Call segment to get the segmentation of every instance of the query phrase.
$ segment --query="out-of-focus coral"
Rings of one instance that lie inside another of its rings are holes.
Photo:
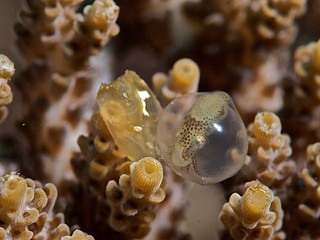
[[[281,229],[283,217],[283,211],[281,207],[281,202],[279,198],[274,196],[273,192],[266,186],[257,181],[253,181],[245,183],[245,192],[242,197],[237,193],[233,193],[230,198],[228,203],[225,203],[220,214],[220,219],[227,229],[233,239],[239,240],[246,239],[285,239],[284,233],[278,231]]]
[[[135,73],[131,71],[126,71],[126,73],[118,78],[114,83],[108,84],[102,84],[97,95],[97,99],[100,109],[100,113],[120,151],[122,152],[132,160],[135,161],[147,156],[156,156],[155,149],[156,125],[159,112],[162,110],[160,104],[154,94],[143,80]]]
[[[289,62],[288,53],[279,51],[277,53],[266,56],[265,59],[256,66],[253,67],[253,72],[247,73],[248,75],[244,77],[243,82],[249,81],[241,86],[235,90],[233,96],[239,107],[239,111],[245,116],[247,116],[260,111],[271,111],[275,112],[281,109],[283,105],[283,92],[281,86],[281,82],[286,73],[286,69],[282,66]]]
[[[186,59],[181,59],[176,62],[175,63],[172,68],[169,72],[168,75],[160,72],[153,75],[152,80],[153,86],[153,90],[160,100],[162,106],[166,106],[170,102],[177,97],[187,93],[196,92],[197,90],[200,78],[200,71],[198,65],[193,60],[185,58]]]
[[[119,17],[119,24],[121,28],[124,28],[123,35],[120,36],[119,41],[121,43],[126,42],[128,38],[130,38],[131,44],[127,46],[121,44],[121,46],[129,47],[127,49],[130,53],[130,49],[138,48],[145,45],[147,43],[154,49],[159,52],[166,52],[169,45],[172,41],[172,36],[169,34],[170,30],[169,24],[171,15],[169,10],[173,3],[171,0],[137,0],[133,6],[129,0],[118,0],[117,3],[121,9],[121,13]],[[159,30],[163,34],[156,34]],[[139,28],[139,32],[135,31]]]
[[[294,59],[294,68],[296,75],[294,76],[289,76],[286,80],[284,85],[286,93],[285,100],[286,106],[281,115],[285,122],[285,127],[294,140],[293,143],[294,153],[300,169],[305,168],[304,156],[304,152],[307,145],[319,140],[319,131],[320,123],[319,119],[320,113],[320,107],[319,103],[320,97],[320,74],[320,41],[316,42],[312,42],[304,46],[300,46],[295,52]]]
[[[308,146],[307,149],[307,166],[303,169],[302,173],[302,177],[305,187],[305,196],[304,203],[299,204],[299,210],[305,215],[315,220],[319,219],[320,215],[320,180],[319,182],[320,176],[320,143],[318,142]]]
[[[318,228],[320,212],[319,196],[319,182],[320,166],[319,162],[320,148],[320,143],[318,142],[308,145],[306,150],[305,161],[306,166],[302,169],[296,172],[290,185],[288,185],[283,195],[285,195],[284,201],[282,201],[283,207],[285,214],[283,229],[286,233],[288,239],[304,239],[308,240],[315,239],[319,239],[320,233]],[[280,194],[283,190],[278,189]]]
[[[320,82],[320,40],[317,42],[312,42],[305,46],[302,46],[297,49],[295,53],[295,64],[294,66],[296,74],[299,76],[302,88],[307,91],[308,97],[313,98],[319,100],[320,98],[320,88],[319,90]],[[311,108],[314,106],[308,106]]]
[[[286,134],[281,134],[281,123],[279,117],[273,113],[269,112],[262,112],[257,114],[253,122],[248,126],[249,144],[248,156],[244,167],[240,173],[249,179],[249,180],[256,179],[270,187],[283,186],[286,181],[295,171],[295,163],[291,160],[289,158],[292,152],[292,149],[290,145],[290,137]]]
[[[296,32],[295,19],[304,13],[306,0],[290,1],[268,1],[264,0],[250,1],[220,1],[204,0],[194,2],[186,2],[183,6],[184,15],[195,27],[196,36],[195,41],[197,53],[194,57],[201,67],[202,75],[204,79],[200,84],[206,88],[224,90],[232,93],[241,113],[248,114],[258,111],[278,111],[282,106],[282,91],[279,84],[286,73],[285,69],[289,62],[288,47],[295,38]]]
[[[228,40],[224,44],[233,46],[238,43],[245,45],[245,51],[252,50],[257,47],[261,47],[274,48],[282,45],[286,46],[292,42],[296,34],[296,30],[295,19],[300,16],[305,12],[306,0],[294,0],[296,1],[286,0],[281,1],[273,0],[237,1],[232,0],[227,2],[223,1],[202,0],[198,2],[185,3],[184,11],[189,20],[197,24],[202,38],[211,38],[211,42]],[[225,34],[222,38],[216,33],[206,34],[205,31],[211,29],[221,30],[218,32]]]
[[[94,238],[90,235],[88,235],[79,230],[75,230],[72,235],[73,236],[66,236],[61,239],[62,240],[94,240]]]
[[[91,55],[95,55],[101,52],[101,48],[105,45],[109,38],[118,34],[119,29],[115,22],[118,16],[119,10],[118,6],[111,0],[96,0],[91,6],[86,6],[82,15],[76,12],[77,8],[83,0],[69,1],[58,0],[45,2],[37,0],[28,1],[29,11],[21,11],[20,16],[22,22],[15,25],[15,31],[18,37],[17,41],[17,45],[21,53],[27,64],[30,64],[38,58],[47,61],[52,64],[50,70],[51,74],[55,73],[67,78],[69,74],[75,73],[85,67]],[[61,82],[63,88],[68,86],[68,82]],[[51,76],[53,81],[55,82],[55,77]],[[55,61],[56,58],[61,61]]]
[[[20,155],[25,172],[32,176],[32,168],[36,165],[42,165],[42,170],[37,172],[37,178],[45,179],[58,183],[65,178],[72,177],[69,162],[72,153],[76,148],[75,140],[80,132],[85,132],[87,127],[85,121],[92,112],[92,104],[94,94],[93,79],[97,77],[93,73],[90,57],[99,54],[108,40],[119,32],[116,22],[120,8],[111,0],[97,0],[91,5],[84,8],[83,13],[76,13],[82,0],[72,1],[47,1],[33,0],[27,1],[29,10],[20,12],[21,22],[16,25],[15,30],[18,37],[17,46],[24,60],[24,67],[15,83],[21,92],[24,109],[21,120],[20,129],[25,135],[29,143]]]
[[[12,76],[14,73],[15,69],[13,64],[9,58],[7,56],[0,54],[0,124],[5,120],[8,113],[6,106],[7,105],[12,101],[12,94],[10,86],[8,85],[8,81]]]
[[[47,184],[43,187],[40,182],[29,179],[25,179],[14,173],[10,173],[0,178],[0,239],[23,239],[27,240],[32,239],[38,240],[55,239],[70,239],[62,237],[69,235],[69,227],[64,222],[64,215],[61,213],[55,214],[53,211],[57,196],[57,190],[54,184]],[[78,236],[80,231],[83,234],[80,230],[77,232]],[[70,238],[74,240],[78,238]],[[91,240],[94,238],[87,238]]]
[[[251,26],[255,35],[263,41],[265,41],[269,44],[282,45],[287,45],[291,43],[294,39],[297,33],[296,25],[294,22],[295,19],[300,16],[305,12],[306,4],[306,0],[293,0],[295,1],[287,0],[280,1],[274,0],[259,0],[251,3],[249,9],[249,14],[251,15],[251,19],[248,20]]]

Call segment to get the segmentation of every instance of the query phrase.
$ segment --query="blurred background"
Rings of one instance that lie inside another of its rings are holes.
[[[14,47],[14,37],[13,30],[12,30],[15,22],[16,22],[18,16],[18,12],[21,8],[21,5],[22,1],[20,0],[1,0],[0,3],[0,30],[1,34],[0,41],[0,51],[1,53],[6,55],[10,58],[14,58],[14,53],[13,55]]]

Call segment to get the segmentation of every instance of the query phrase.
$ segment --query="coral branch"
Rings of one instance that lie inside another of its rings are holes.
[[[289,77],[286,82],[286,93],[285,97],[286,109],[282,114],[286,124],[285,126],[293,139],[294,154],[296,155],[296,160],[301,170],[305,165],[304,152],[308,144],[318,141],[320,125],[319,117],[320,111],[320,45],[320,41],[314,42],[301,46],[295,51],[294,58],[294,68],[296,75]]]
[[[161,164],[156,159],[150,158],[145,158],[130,164],[130,173],[121,175],[119,181],[119,185],[114,181],[109,181],[106,188],[107,200],[111,208],[111,214],[109,220],[111,227],[117,231],[122,232],[126,238],[140,238],[148,234],[150,228],[149,226],[150,222],[154,220],[159,203],[163,201],[165,197],[165,193],[161,184],[163,180],[163,172]]]
[[[249,144],[248,158],[244,167],[240,173],[249,177],[250,180],[256,178],[263,183],[271,187],[281,186],[283,187],[288,178],[295,172],[295,163],[291,160],[288,159],[292,152],[290,144],[290,137],[285,134],[281,134],[281,123],[279,118],[274,113],[268,112],[262,112],[257,114],[253,123],[248,126]]]
[[[83,193],[77,197],[78,200],[73,207],[77,209],[78,204],[90,205],[90,209],[85,207],[83,211],[77,213],[80,220],[79,224],[88,230],[95,229],[95,237],[104,237],[108,232],[110,239],[117,239],[121,236],[127,239],[142,237],[148,234],[153,220],[157,219],[160,203],[166,206],[167,202],[177,201],[177,198],[183,197],[180,192],[171,193],[169,198],[164,201],[165,193],[163,189],[165,183],[161,164],[156,160],[148,157],[135,162],[129,161],[118,149],[106,125],[99,112],[92,114],[91,123],[92,129],[89,137],[81,136],[78,141],[82,153],[75,157],[72,161],[72,165],[77,176],[83,187]],[[161,219],[169,218],[175,209],[175,205],[167,206],[165,211],[161,207]],[[168,230],[168,225],[177,225],[182,221],[180,220],[173,223],[162,223],[164,229]],[[153,232],[162,230],[157,229],[150,229],[154,237],[148,239],[157,239],[157,233]],[[96,220],[89,223],[81,221],[89,216]],[[174,191],[171,187],[176,187],[181,186],[177,180],[177,184],[172,184],[169,191]],[[174,236],[180,236],[181,232],[176,229]],[[96,228],[97,225],[103,225],[101,229]],[[166,175],[173,175],[167,171]],[[186,207],[182,204],[181,208]]]
[[[5,120],[8,113],[8,111],[6,107],[12,100],[12,94],[10,86],[8,84],[8,80],[11,78],[14,73],[15,69],[13,64],[10,60],[9,58],[4,55],[0,54],[0,124]]]
[[[83,14],[76,12],[82,0],[72,1],[56,0],[48,1],[33,0],[28,1],[29,11],[20,13],[22,22],[16,25],[15,30],[18,37],[17,44],[21,53],[25,60],[25,67],[16,82],[18,87],[21,92],[25,111],[21,120],[24,124],[21,130],[25,134],[29,145],[21,152],[22,165],[26,162],[43,167],[37,174],[38,178],[59,183],[64,179],[72,177],[71,169],[68,161],[71,157],[72,152],[77,148],[75,141],[80,132],[86,132],[87,125],[85,121],[93,112],[92,108],[95,94],[93,86],[96,75],[92,72],[93,67],[92,62],[89,61],[91,57],[102,52],[103,48],[110,38],[119,32],[116,22],[120,8],[111,0],[97,0],[90,6],[86,6]],[[29,166],[24,166],[23,171],[30,176],[33,176]]]
[[[39,182],[29,179],[25,179],[13,173],[12,174],[8,174],[0,178],[0,239],[15,239],[28,240],[32,239],[37,240],[62,239],[70,239],[62,237],[69,235],[69,227],[64,222],[64,216],[62,213],[54,214],[53,209],[57,196],[57,190],[54,184],[47,184],[43,187]],[[94,238],[87,238],[91,240]]]
[[[299,209],[302,213],[304,215],[312,219],[316,220],[320,218],[320,160],[320,142],[307,146],[307,167],[303,169],[302,174],[302,178],[306,188],[305,197],[304,202],[299,205]]]

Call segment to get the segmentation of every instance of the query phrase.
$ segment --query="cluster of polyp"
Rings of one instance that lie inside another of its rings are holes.
[[[253,123],[248,126],[249,144],[249,150],[248,152],[249,158],[247,162],[248,171],[252,171],[261,182],[265,184],[271,184],[275,181],[284,181],[295,171],[295,163],[287,159],[292,153],[289,136],[285,134],[281,134],[281,122],[276,114],[269,112],[261,112],[256,115]]]
[[[228,203],[225,203],[220,214],[220,219],[233,238],[237,240],[248,239],[262,239],[266,240],[271,238],[275,232],[281,228],[282,224],[283,212],[281,208],[281,203],[279,198],[274,196],[273,192],[266,186],[257,181],[252,181],[245,184],[246,190],[242,197],[237,193],[233,193],[230,198]]]
[[[0,54],[0,123],[6,118],[7,114],[7,110],[6,105],[10,103],[12,100],[12,94],[10,86],[8,85],[8,81],[10,77],[14,74],[15,69],[13,64],[10,60],[9,58],[4,55]]]
[[[319,205],[320,197],[320,180],[319,182],[320,176],[320,143],[319,142],[312,144],[307,147],[307,167],[303,169],[302,174],[303,181],[306,187],[305,199],[304,202],[299,205],[299,209],[303,214],[312,218],[313,219],[318,219],[320,215],[320,203]]]
[[[106,190],[107,196],[107,200],[111,208],[111,213],[109,219],[109,223],[114,230],[121,232],[128,236],[142,237],[148,233],[150,228],[149,224],[155,219],[155,211],[159,203],[163,201],[165,197],[162,164],[157,160],[149,156],[138,161],[129,164],[125,162],[122,167],[126,173],[121,175],[118,184],[113,180],[108,182]]]
[[[40,183],[29,179],[25,179],[13,173],[12,174],[8,174],[0,178],[0,240],[8,239],[31,240],[61,239],[69,234],[69,227],[64,222],[64,218],[63,214],[55,214],[52,212],[57,196],[57,188],[52,184],[46,184],[43,188]]]

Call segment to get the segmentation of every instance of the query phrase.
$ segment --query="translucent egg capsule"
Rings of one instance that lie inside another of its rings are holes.
[[[120,76],[116,81],[110,84],[102,84],[97,95],[97,99],[101,116],[108,128],[116,144],[121,152],[127,155],[127,157],[133,161],[136,161],[147,156],[156,157],[155,146],[156,125],[159,113],[162,109],[157,99],[146,83],[133,71],[126,71],[124,75]]]
[[[230,96],[224,92],[218,91],[217,92],[201,93],[194,93],[181,96],[170,103],[160,114],[157,130],[157,136],[158,146],[161,155],[169,166],[179,175],[189,180],[202,184],[208,184],[222,181],[234,175],[242,166],[245,160],[248,148],[248,142],[246,129],[242,120]]]

